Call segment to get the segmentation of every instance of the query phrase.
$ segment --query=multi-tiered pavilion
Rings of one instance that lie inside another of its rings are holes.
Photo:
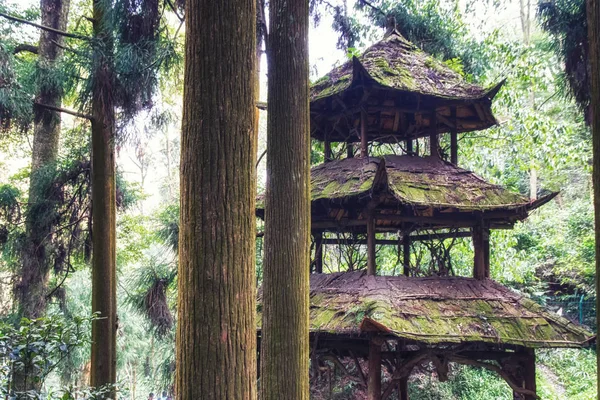
[[[434,366],[440,380],[447,379],[449,362],[473,365],[497,372],[511,387],[517,398],[537,399],[535,380],[535,349],[542,348],[587,346],[593,338],[589,332],[567,320],[545,310],[534,302],[490,279],[490,229],[507,229],[527,217],[528,213],[552,199],[556,193],[532,199],[487,182],[470,171],[458,167],[458,140],[461,133],[487,129],[497,123],[490,106],[502,83],[487,89],[469,83],[445,64],[421,51],[392,28],[382,40],[316,82],[311,89],[311,136],[324,144],[324,162],[311,170],[311,226],[315,247],[312,266],[310,326],[313,367],[318,368],[320,358],[355,360],[355,364],[348,376],[367,389],[369,400],[389,399],[393,392],[400,399],[408,399],[407,380],[413,368],[426,362]],[[446,258],[440,258],[434,276],[425,276],[411,250],[416,242],[442,241],[471,237],[474,251],[472,277],[455,276]],[[324,273],[324,255],[330,246],[345,246],[351,243],[366,248],[366,265],[349,272]],[[403,265],[403,273],[396,276],[381,275],[378,270],[376,251],[382,246],[396,246]],[[382,368],[387,368],[389,380],[382,386]],[[368,370],[361,368],[360,358],[368,360]],[[395,154],[385,154],[386,149],[394,150]],[[259,201],[258,215],[263,215]]]

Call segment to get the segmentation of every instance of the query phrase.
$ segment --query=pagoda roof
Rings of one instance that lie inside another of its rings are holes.
[[[462,76],[440,60],[426,53],[404,38],[399,32],[394,30],[382,40],[367,48],[365,52],[331,71],[312,85],[310,96],[311,101],[313,101],[342,92],[358,82],[362,78],[370,79],[384,87],[396,90],[451,100],[475,100],[487,97],[492,93],[494,88],[486,89],[474,84],[466,82]]]
[[[363,271],[332,274],[310,274],[310,333],[337,335],[345,337],[371,333],[378,333],[418,343],[431,345],[448,344],[486,343],[499,346],[512,345],[533,348],[576,348],[588,345],[595,337],[582,327],[545,309],[533,301],[490,279],[479,280],[461,277],[445,277],[411,278],[403,276],[369,276]],[[259,292],[259,306],[258,325],[260,330],[261,322],[260,304],[262,299]]]
[[[332,113],[338,115],[343,111],[347,117],[360,108],[385,113],[391,111],[392,118],[395,109],[411,114],[426,113],[410,120],[420,125],[416,131],[406,132],[396,132],[396,135],[418,137],[427,135],[427,128],[432,126],[427,113],[436,110],[442,114],[443,123],[436,127],[439,132],[450,131],[452,123],[450,106],[457,107],[455,116],[458,120],[454,128],[459,132],[463,132],[484,129],[496,124],[496,120],[491,111],[491,101],[502,85],[503,81],[490,88],[485,88],[468,82],[445,63],[426,53],[400,35],[395,29],[383,39],[365,50],[362,54],[334,69],[313,84],[310,91],[311,109],[315,125],[327,125],[322,117],[331,117]],[[360,140],[356,135],[344,138],[340,131],[339,121],[335,129],[314,129],[313,136],[322,141],[328,131],[330,141],[355,141]],[[391,121],[390,126],[385,129],[387,136],[393,133]],[[396,126],[396,131],[401,130],[402,126]],[[375,120],[375,115],[370,115],[371,120]]]
[[[493,228],[527,218],[528,212],[544,204],[558,193],[553,193],[535,200],[486,181],[472,172],[458,167],[437,157],[428,156],[424,157],[408,155],[389,155],[381,157],[349,158],[325,163],[312,168],[311,173],[312,227],[329,222],[343,224],[354,212],[356,220],[366,219],[366,208],[379,212],[375,217],[378,226],[388,224],[392,227],[401,222],[403,217],[409,219],[420,218],[424,221],[436,219],[441,228],[457,226],[451,218],[458,216],[464,219],[464,227],[473,226],[479,218],[490,218]],[[257,203],[259,211],[264,207],[260,197]]]

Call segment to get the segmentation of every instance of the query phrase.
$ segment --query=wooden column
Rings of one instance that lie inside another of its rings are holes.
[[[437,133],[437,112],[438,111],[434,110],[431,117],[430,126],[431,130],[430,137],[430,154],[435,157],[439,157],[439,145]]]
[[[527,349],[518,353],[523,356],[521,363],[521,376],[519,376],[519,384],[522,388],[527,389],[534,392],[537,392],[536,383],[536,374],[535,353],[533,349]],[[513,391],[513,396],[515,399],[532,400],[536,399],[533,395],[520,395]]]
[[[398,387],[398,396],[399,400],[409,400],[408,385],[408,377],[404,377],[399,380]]]
[[[331,145],[330,141],[327,139],[325,139],[324,142],[324,162],[328,162],[332,160]]]
[[[368,116],[367,112],[365,110],[361,110],[361,157],[368,157],[368,139],[367,141]]]
[[[451,163],[457,166],[458,162],[458,145],[457,130],[458,130],[456,114],[456,107],[451,107],[451,120],[454,125],[450,133],[450,142]]]
[[[413,152],[413,140],[411,139],[407,139],[405,142],[406,153],[408,154],[412,154]]]
[[[490,232],[489,225],[485,224],[483,230],[483,246],[484,258],[485,276],[486,278],[490,278]]]
[[[403,273],[405,276],[409,276],[410,268],[410,233],[406,231],[403,235],[402,241],[403,247]]]
[[[354,156],[354,147],[353,143],[349,142],[347,142],[347,158],[353,158]]]
[[[314,234],[315,242],[315,273],[322,273],[323,271],[323,234],[322,232],[318,232]]]
[[[368,275],[376,275],[376,256],[375,247],[376,243],[375,230],[375,221],[372,214],[373,213],[369,213],[367,220],[367,271]]]
[[[368,371],[368,377],[367,400],[381,400],[382,391],[381,388],[381,364],[382,360],[381,353],[381,340],[377,337],[371,339],[369,348]]]
[[[474,258],[474,268],[473,277],[477,279],[482,279],[489,278],[490,274],[489,261],[489,228],[482,222],[473,227],[473,236]]]

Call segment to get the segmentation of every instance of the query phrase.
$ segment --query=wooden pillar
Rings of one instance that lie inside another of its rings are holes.
[[[439,145],[437,133],[437,112],[438,111],[434,110],[431,117],[430,124],[431,131],[430,136],[430,154],[435,157],[439,157]]]
[[[361,125],[361,157],[368,157],[368,139],[367,141],[368,116],[367,112],[365,110],[361,110],[361,121],[360,119]]]
[[[406,153],[408,154],[412,154],[413,152],[413,140],[409,138],[405,142]]]
[[[490,278],[490,232],[489,225],[485,224],[483,228],[483,242],[484,264],[485,278]]]
[[[353,143],[349,142],[347,142],[347,158],[353,158],[354,156],[354,147]]]
[[[324,143],[324,162],[328,162],[332,160],[331,144],[329,140],[325,138]]]
[[[381,343],[380,339],[376,337],[371,339],[369,348],[368,371],[368,377],[367,400],[381,400],[382,391],[381,388],[381,363],[382,359],[381,354]]]
[[[410,233],[406,231],[403,235],[402,241],[403,247],[403,273],[405,276],[409,276],[410,270]]]
[[[457,130],[458,130],[456,114],[456,107],[451,107],[451,120],[454,125],[450,133],[450,142],[451,163],[457,166],[458,162],[458,143]]]
[[[519,384],[522,388],[527,389],[534,392],[537,392],[536,383],[536,362],[535,353],[533,349],[527,349],[522,352],[518,353],[523,356],[521,363],[521,375],[519,378]],[[537,399],[532,395],[520,395],[513,391],[513,396],[515,399],[532,400]]]
[[[474,268],[473,277],[477,279],[483,279],[489,276],[489,265],[486,269],[486,257],[489,262],[489,256],[485,256],[486,247],[484,243],[484,232],[485,230],[482,222],[473,227],[473,236],[474,258]],[[489,251],[489,244],[487,248]]]
[[[315,273],[322,273],[323,271],[323,234],[322,232],[318,232],[314,234],[315,242]]]
[[[375,221],[372,214],[373,213],[369,213],[367,220],[367,271],[368,275],[376,275],[376,256],[375,247],[376,243],[375,230]]]
[[[400,378],[398,385],[398,396],[399,400],[409,400],[408,385],[408,377],[402,377],[404,378]]]

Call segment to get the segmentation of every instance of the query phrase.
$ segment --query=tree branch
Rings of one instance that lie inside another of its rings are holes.
[[[177,11],[176,7],[174,5],[171,0],[166,0],[167,3],[177,17],[181,22],[184,22],[185,19],[184,16],[180,16]]]
[[[13,16],[0,12],[0,16],[12,21],[22,23],[33,26],[39,29],[49,32],[54,33],[59,35],[76,39],[86,40],[90,40],[91,38],[82,35],[71,33],[66,32],[53,28],[35,23],[15,16]]]
[[[71,110],[53,106],[36,102],[34,102],[34,105],[43,108],[53,111],[64,113],[77,117],[90,120],[90,121],[94,120],[92,116],[88,114],[78,112]]]
[[[38,47],[33,45],[27,44],[21,44],[16,46],[13,50],[13,55],[16,55],[22,52],[29,52],[34,54],[38,54]]]
[[[367,6],[374,10],[378,12],[383,16],[385,17],[387,16],[383,11],[382,9],[376,6],[369,1],[365,0],[359,0],[358,2],[364,6]]]

